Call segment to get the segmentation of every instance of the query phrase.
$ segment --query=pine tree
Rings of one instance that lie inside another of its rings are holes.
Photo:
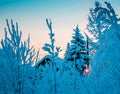
[[[79,72],[82,73],[84,68],[85,68],[84,57],[85,59],[85,54],[87,53],[86,50],[86,43],[83,36],[82,35],[81,33],[80,35],[80,31],[78,27],[77,25],[75,29],[74,28],[74,33],[73,33],[70,47],[69,56],[72,56],[67,59],[70,60],[74,61],[74,65]]]
[[[62,82],[66,83],[65,86],[65,87],[70,88],[72,88],[74,93],[77,94],[82,93],[80,92],[84,92],[84,93],[88,91],[83,88],[87,88],[85,86],[84,78],[85,76],[85,72],[87,75],[89,71],[88,67],[89,69],[89,62],[88,58],[89,60],[88,49],[87,44],[78,27],[77,25],[75,29],[74,28],[74,33],[73,33],[71,42],[67,44],[67,47],[65,57],[66,55],[65,65],[66,71],[65,71],[67,75],[65,76],[67,76],[67,80],[65,79],[66,80]]]
[[[79,59],[84,52],[85,50],[85,42],[84,38],[80,33],[80,29],[79,31],[78,25],[74,31],[71,42],[71,47],[72,51],[71,52],[72,58]]]

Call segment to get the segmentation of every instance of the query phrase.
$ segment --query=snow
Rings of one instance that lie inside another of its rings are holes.
[[[5,29],[5,37],[1,40],[0,57],[0,94],[120,94],[120,25],[119,23],[120,21],[112,7],[109,3],[105,2],[106,7],[105,8],[100,4],[96,1],[95,6],[90,12],[89,19],[89,23],[87,27],[89,31],[97,40],[95,44],[88,36],[86,41],[82,35],[77,25],[72,36],[72,40],[68,43],[66,51],[65,58],[63,59],[59,58],[59,52],[62,51],[60,47],[55,47],[55,35],[52,30],[52,24],[51,20],[46,19],[46,23],[50,31],[49,33],[50,43],[44,43],[43,49],[49,53],[42,58],[38,60],[39,52],[35,51],[34,47],[30,47],[30,37],[29,35],[27,41],[21,41],[22,32],[18,30],[18,24],[14,25],[13,21],[11,19],[11,24],[10,26],[8,20],[6,20],[7,24],[7,29]],[[88,44],[90,44],[90,50]]]
[[[91,81],[94,77],[93,87],[96,91],[94,94],[98,93],[111,94],[119,94],[120,92],[119,93],[120,86],[119,82],[120,76],[120,69],[119,71],[120,67],[119,59],[120,57],[120,49],[119,51],[120,45],[120,41],[118,37],[117,36],[117,32],[116,34],[114,30],[109,30],[109,32],[106,31],[103,36],[104,38],[104,39],[101,44],[101,46],[100,46],[98,51],[95,56],[93,61],[91,62],[95,62],[94,63],[92,67],[92,75],[90,77]],[[106,90],[108,91],[105,91]]]

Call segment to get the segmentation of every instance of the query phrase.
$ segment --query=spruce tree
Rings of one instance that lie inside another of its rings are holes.
[[[81,73],[82,73],[84,68],[85,68],[84,59],[87,51],[86,50],[86,43],[84,39],[84,38],[80,32],[79,28],[78,27],[77,25],[75,29],[74,28],[74,33],[73,33],[71,42],[70,49],[69,53],[71,57],[67,58],[74,61],[74,65],[77,70]]]

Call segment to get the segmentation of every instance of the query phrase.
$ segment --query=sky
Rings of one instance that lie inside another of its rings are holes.
[[[61,51],[61,56],[63,56],[63,52],[65,51],[67,43],[70,42],[73,31],[74,28],[78,25],[82,33],[83,32],[87,30],[85,29],[87,24],[88,23],[87,18],[89,14],[89,9],[94,7],[94,3],[96,0],[4,0],[0,0],[0,40],[3,38],[4,34],[4,28],[6,27],[6,23],[5,19],[9,19],[9,23],[12,18],[14,22],[18,22],[19,28],[19,30],[21,30],[23,34],[22,36],[23,40],[26,40],[29,33],[31,37],[31,45],[32,45],[37,49],[35,50],[40,49],[40,53],[41,57],[45,55],[46,54],[42,49],[44,43],[48,43],[50,42],[48,32],[49,34],[49,30],[46,24],[46,18],[51,19],[52,23],[53,31],[55,34],[55,44],[56,46],[60,46],[63,51],[62,53]],[[110,2],[117,14],[120,15],[120,0],[102,0],[98,0],[96,1],[100,1],[102,3],[105,1],[106,1]]]

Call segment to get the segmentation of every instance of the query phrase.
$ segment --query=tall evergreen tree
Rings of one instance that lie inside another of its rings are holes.
[[[78,27],[78,25],[74,30],[74,32],[72,36],[71,45],[71,57],[77,59],[81,58],[82,56],[83,53],[84,55],[85,47],[86,45],[84,44],[86,44],[83,36],[82,35],[81,33],[80,35],[80,31]]]
[[[65,87],[70,88],[72,88],[74,93],[77,94],[81,93],[82,92],[86,93],[87,91],[83,88],[87,88],[85,86],[84,78],[85,76],[84,74],[89,72],[88,66],[89,68],[89,66],[85,64],[88,64],[88,55],[87,44],[78,27],[77,25],[76,28],[75,27],[74,32],[72,36],[72,40],[70,41],[70,45],[68,42],[66,52],[65,56],[66,54],[66,60],[67,60],[65,64],[66,65],[65,69],[66,67],[67,81],[66,79],[64,80],[65,86]]]
[[[69,54],[67,55],[69,55],[68,58],[69,56],[68,60],[70,60],[74,61],[74,65],[77,70],[81,73],[83,72],[83,70],[85,67],[84,59],[87,53],[86,48],[86,42],[84,38],[80,32],[79,28],[78,27],[77,25],[75,29],[74,28],[74,33],[73,33],[71,42]]]

